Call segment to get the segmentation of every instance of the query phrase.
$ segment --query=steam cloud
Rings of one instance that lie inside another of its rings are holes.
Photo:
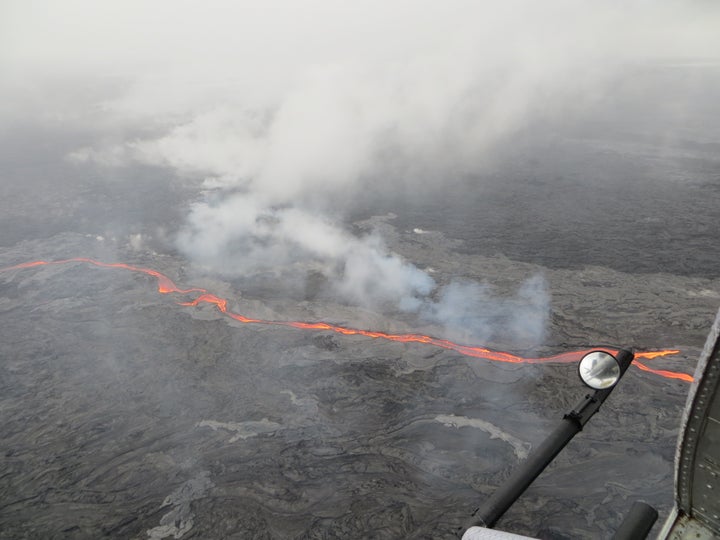
[[[0,36],[0,65],[11,83],[3,93],[1,116],[9,122],[35,116],[98,131],[102,142],[76,149],[69,157],[72,161],[120,165],[137,162],[170,167],[183,176],[204,178],[205,198],[193,205],[176,243],[185,254],[199,264],[229,275],[287,268],[319,271],[329,278],[336,292],[353,303],[411,311],[480,339],[490,338],[499,320],[530,341],[541,341],[549,309],[549,293],[540,275],[523,284],[514,298],[498,300],[487,285],[456,281],[440,290],[429,275],[388,250],[378,233],[357,237],[341,227],[342,199],[365,189],[382,189],[392,180],[407,190],[480,171],[496,149],[511,144],[513,134],[529,126],[580,109],[610,91],[616,71],[629,63],[695,56],[717,48],[718,8],[700,3],[531,1],[430,3],[421,1],[367,2],[355,6],[318,0],[307,2],[116,3],[68,2],[36,8],[17,1],[6,4]],[[79,30],[72,25],[80,17],[91,22]],[[53,87],[53,99],[37,90]],[[78,86],[85,90],[79,101],[73,95]]]

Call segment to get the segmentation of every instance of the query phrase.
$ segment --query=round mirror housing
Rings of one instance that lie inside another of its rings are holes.
[[[617,359],[612,355],[604,351],[592,351],[584,356],[580,361],[578,369],[581,380],[589,387],[596,390],[601,390],[611,388],[617,383],[621,376],[621,370]]]

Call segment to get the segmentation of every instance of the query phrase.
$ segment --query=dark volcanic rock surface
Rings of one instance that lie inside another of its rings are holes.
[[[488,495],[582,394],[573,366],[497,364],[426,346],[238,323],[224,318],[211,307],[181,307],[185,295],[158,295],[155,279],[139,273],[72,264],[0,272],[0,343],[4,475],[0,478],[2,538],[45,537],[322,538],[452,538],[479,500]],[[672,501],[672,462],[679,418],[688,384],[660,378],[632,369],[598,416],[503,519],[502,528],[545,538],[589,538],[610,533],[634,499],[645,499],[666,512]],[[655,366],[691,372],[714,303],[717,281],[659,275],[639,278],[600,268],[587,268],[581,272],[545,270],[555,299],[549,352],[606,342],[682,348],[679,357],[655,360]],[[465,275],[501,275],[515,283],[534,268],[511,261],[450,253],[443,239],[423,234],[421,243],[406,241],[385,222],[393,247],[422,264],[425,256],[443,273],[462,268]],[[106,255],[107,243],[79,235],[60,235],[47,242],[26,242],[3,256],[3,267],[24,259],[58,259],[65,254]],[[333,304],[291,303],[282,315],[240,296],[231,298],[232,310],[282,319],[348,321],[349,308]],[[182,270],[173,258],[118,252],[116,258],[165,272],[181,286],[209,284],[181,282]],[[409,331],[403,323],[375,315],[372,330]],[[607,304],[623,305],[606,314]]]
[[[236,322],[222,316],[213,306],[180,306],[194,295],[158,295],[156,279],[144,274],[75,263],[0,272],[0,538],[457,538],[459,526],[584,394],[572,365],[499,364],[424,345]],[[458,278],[490,283],[498,295],[512,294],[532,274],[543,273],[552,295],[550,324],[544,346],[533,350],[503,334],[487,345],[525,355],[546,355],[604,344],[682,350],[678,356],[650,361],[655,368],[691,372],[720,301],[718,160],[710,135],[659,149],[655,140],[611,135],[595,139],[582,132],[573,137],[546,137],[548,145],[514,154],[488,178],[455,183],[424,197],[358,195],[352,227],[360,234],[377,228],[390,248],[443,283]],[[377,313],[338,303],[323,292],[323,276],[309,273],[301,294],[272,277],[229,281],[200,272],[174,250],[172,238],[197,192],[193,185],[152,169],[74,168],[61,157],[92,140],[67,140],[62,133],[3,133],[3,141],[20,137],[0,154],[0,269],[28,261],[86,257],[147,267],[166,274],[181,287],[200,286],[229,300],[232,311],[264,319],[322,321],[384,332],[416,332],[450,338],[443,329],[400,313]],[[635,499],[657,505],[663,520],[672,504],[674,445],[689,384],[631,369],[600,412],[498,524],[499,528],[545,539],[609,537]]]

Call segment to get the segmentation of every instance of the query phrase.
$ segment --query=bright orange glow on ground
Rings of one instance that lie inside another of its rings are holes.
[[[33,261],[1,269],[1,272],[15,270],[26,269],[49,265],[62,265],[72,263],[84,263],[103,268],[121,269],[148,275],[157,279],[157,291],[162,294],[176,293],[186,295],[193,293],[199,293],[194,300],[178,303],[182,306],[197,306],[201,304],[213,304],[220,313],[239,322],[296,328],[304,330],[327,331],[349,336],[362,336],[404,343],[416,343],[434,346],[454,351],[462,355],[500,362],[524,364],[555,363],[576,363],[588,352],[595,349],[578,350],[545,357],[524,357],[501,351],[497,351],[477,346],[461,345],[448,340],[417,334],[395,334],[344,327],[324,322],[282,321],[254,319],[228,310],[228,300],[217,296],[201,288],[180,289],[169,277],[155,270],[119,263],[106,263],[87,258],[71,258],[57,261]],[[637,359],[649,360],[660,357],[677,355],[681,352],[677,350],[655,350],[635,353],[634,365],[644,371],[667,378],[693,382],[693,376],[680,372],[652,369]],[[617,350],[600,348],[612,353]]]
[[[666,378],[682,380],[688,382],[693,382],[693,376],[683,373],[665,370],[659,370],[653,369],[638,361],[634,359],[633,365],[644,371],[658,375]]]

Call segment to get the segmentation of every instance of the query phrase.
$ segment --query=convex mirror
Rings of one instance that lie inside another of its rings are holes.
[[[596,390],[600,390],[610,388],[616,384],[620,378],[621,372],[619,364],[615,357],[604,351],[592,351],[584,356],[579,363],[579,375],[582,381],[589,387]]]

